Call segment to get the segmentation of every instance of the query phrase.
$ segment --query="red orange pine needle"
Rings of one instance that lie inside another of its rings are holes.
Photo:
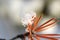
[[[42,38],[45,38],[51,40],[58,40],[56,38],[45,36],[39,35],[35,35]]]
[[[53,25],[54,23],[56,23],[57,20],[56,20],[53,18],[47,21],[48,21],[41,25],[40,27],[37,28],[36,29],[35,31],[38,32],[41,31],[41,29],[44,31],[43,29],[47,27],[47,28],[49,28],[49,25],[51,28],[52,26],[50,26],[50,25]],[[47,24],[47,23],[51,22],[50,24]],[[54,22],[51,22],[52,21],[54,20]],[[45,25],[46,23],[47,25]],[[45,26],[44,25],[45,25]]]
[[[37,40],[40,40],[40,38],[47,38],[48,40],[59,40],[53,37],[50,37],[50,36],[60,36],[60,34],[40,34],[40,35],[39,34],[35,34],[35,32],[40,32],[49,29],[49,28],[52,28],[48,26],[51,26],[52,24],[55,24],[57,21],[55,18],[53,18],[42,24],[42,25],[39,26],[37,29],[37,25],[39,21],[41,20],[42,17],[41,16],[40,17],[35,17],[33,21],[34,21],[32,25],[30,24],[27,25],[27,29],[29,31],[29,36],[28,37],[29,40],[34,40],[34,38],[36,38]],[[51,21],[53,21],[52,23]],[[50,21],[51,23],[49,23]],[[44,26],[44,25],[46,25]],[[46,27],[48,27],[46,28]],[[33,38],[33,37],[35,37]],[[49,24],[48,24],[49,23]],[[47,24],[47,25],[46,24]]]

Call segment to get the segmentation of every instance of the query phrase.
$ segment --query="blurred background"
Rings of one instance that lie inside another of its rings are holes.
[[[43,15],[43,20],[38,24],[41,24],[53,17],[53,18],[57,18],[55,19],[60,20],[60,0],[0,0],[0,38],[8,40],[14,37],[19,34],[21,34],[25,32],[25,28],[28,23],[27,19],[31,19],[32,16],[39,16]],[[59,32],[60,28],[60,22],[57,22],[55,26],[54,24],[54,27],[47,30],[43,32],[40,33],[46,34],[50,34],[55,33],[56,34],[60,34],[60,30]],[[24,20],[26,21],[23,21]]]

